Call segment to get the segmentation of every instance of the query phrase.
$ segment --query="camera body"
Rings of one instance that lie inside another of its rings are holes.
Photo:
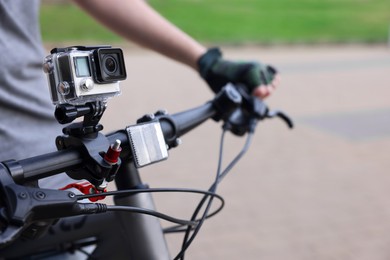
[[[110,46],[72,46],[64,48],[54,48],[44,61],[43,66],[44,71],[47,75],[52,100],[55,105],[67,103],[77,105],[92,101],[105,101],[109,98],[120,94],[119,81],[126,79],[126,72],[122,50],[118,48],[113,48]]]

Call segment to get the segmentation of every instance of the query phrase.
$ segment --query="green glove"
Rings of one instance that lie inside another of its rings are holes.
[[[208,50],[205,54],[201,56],[198,62],[199,71],[201,76],[208,84],[215,93],[218,93],[223,86],[230,82],[233,83],[241,83],[246,87],[249,93],[252,93],[257,86],[263,85],[267,85],[272,82],[277,72],[273,67],[256,62],[233,62],[222,59],[222,54],[218,48],[213,48]]]

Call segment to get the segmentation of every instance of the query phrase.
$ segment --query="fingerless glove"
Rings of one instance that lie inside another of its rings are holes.
[[[199,72],[201,76],[215,93],[219,92],[221,88],[229,82],[234,83],[241,83],[246,87],[249,93],[252,93],[255,88],[261,85],[268,85],[273,79],[277,72],[273,67],[256,62],[236,62],[223,60],[221,51],[217,48],[211,48],[203,55],[202,55],[198,61]]]

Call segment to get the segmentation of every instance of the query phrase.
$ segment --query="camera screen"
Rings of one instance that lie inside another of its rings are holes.
[[[88,57],[75,57],[74,59],[76,75],[78,77],[89,77],[91,76],[89,66]]]

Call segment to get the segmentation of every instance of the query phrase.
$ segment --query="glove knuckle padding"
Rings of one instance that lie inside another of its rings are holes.
[[[257,62],[233,62],[222,59],[222,55],[219,49],[214,48],[209,50],[198,60],[199,71],[202,78],[205,79],[208,84],[215,93],[219,92],[223,86],[230,82],[243,84],[247,87],[249,92],[252,92],[257,86],[270,84],[276,71],[273,67],[267,66]]]
[[[245,70],[242,71],[242,73],[240,81],[241,82],[246,85],[250,92],[251,91],[252,92],[254,88],[255,88],[261,84],[260,74],[259,71],[260,65],[256,63],[249,63],[245,65]]]

